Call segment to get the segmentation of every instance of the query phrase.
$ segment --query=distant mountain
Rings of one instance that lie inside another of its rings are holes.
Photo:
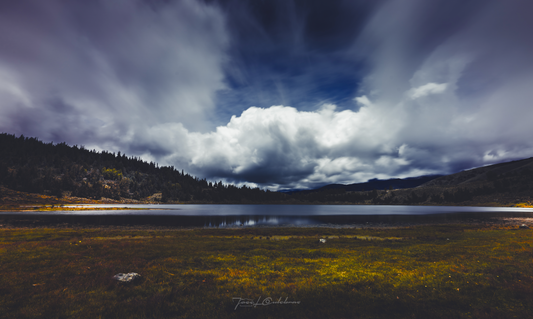
[[[429,182],[437,178],[443,177],[445,175],[425,175],[423,176],[406,178],[402,179],[397,178],[393,179],[383,180],[376,179],[372,179],[364,183],[357,183],[345,185],[341,184],[330,184],[317,189],[315,190],[319,191],[337,189],[343,189],[346,191],[365,191],[380,190],[397,189],[414,188]]]

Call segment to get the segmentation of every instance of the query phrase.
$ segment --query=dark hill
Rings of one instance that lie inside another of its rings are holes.
[[[65,143],[44,143],[35,138],[19,137],[3,133],[0,137],[0,184],[9,189],[30,193],[52,195],[57,197],[70,196],[95,199],[108,198],[116,200],[129,200],[171,202],[220,203],[273,202],[283,200],[287,195],[244,186],[240,188],[233,185],[223,185],[222,182],[213,183],[197,178],[171,167],[159,167],[156,163],[143,161],[139,158],[104,151],[98,152],[76,146],[70,146]]]
[[[528,176],[533,170],[533,158],[526,159],[491,165],[483,167],[467,170],[457,173],[440,177],[432,180],[422,185],[422,187],[443,187],[466,186],[477,184],[482,184],[488,182],[493,182],[499,179],[510,177]]]

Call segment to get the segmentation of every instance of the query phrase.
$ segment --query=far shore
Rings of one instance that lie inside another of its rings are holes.
[[[57,197],[48,195],[29,193],[13,190],[0,186],[0,212],[13,211],[27,211],[26,206],[39,207],[31,209],[42,211],[57,211],[66,210],[61,206],[68,205],[87,205],[91,204],[102,205],[108,204],[127,205],[131,205],[131,209],[136,209],[134,205],[150,205],[168,204],[197,205],[292,205],[376,205],[368,201],[363,203],[329,202],[304,202],[294,201],[272,202],[227,202],[183,201],[172,201],[162,202],[161,199],[153,196],[139,200],[126,198],[114,199],[108,198],[92,199],[70,196]],[[512,207],[533,208],[533,204],[531,200],[522,201],[516,199],[500,202],[487,200],[480,202],[466,202],[455,204],[446,203],[416,204],[410,204],[407,206],[464,206],[487,207]],[[67,210],[84,210],[84,208],[69,209]],[[113,210],[119,210],[127,208],[113,208]]]
[[[8,206],[0,206],[0,212],[40,212],[63,211],[93,211],[134,210],[159,210],[159,208],[140,208],[133,205],[125,207],[96,207],[90,205],[100,205],[98,204],[76,204],[56,205],[52,204],[48,205],[42,205],[26,204],[28,205]],[[86,205],[88,206],[81,206]]]

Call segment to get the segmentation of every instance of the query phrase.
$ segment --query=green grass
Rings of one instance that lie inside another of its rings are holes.
[[[281,228],[215,229],[179,231],[127,231],[107,230],[29,229],[0,230],[0,313],[5,318],[311,318],[528,318],[533,306],[533,230],[479,228],[462,225],[422,226],[400,229],[364,229]],[[301,303],[237,308],[233,296],[261,301],[268,297]],[[137,283],[119,284],[111,278],[119,272],[138,272],[144,278]],[[330,237],[325,244],[318,244],[318,238]]]

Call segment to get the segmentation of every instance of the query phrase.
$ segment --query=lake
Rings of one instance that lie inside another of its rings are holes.
[[[129,210],[99,210],[36,212],[0,212],[0,219],[11,224],[26,223],[49,225],[64,223],[86,225],[147,225],[177,227],[253,227],[286,226],[306,227],[311,226],[342,227],[357,227],[387,225],[404,225],[439,222],[481,220],[496,217],[533,217],[533,208],[441,206],[398,206],[376,205],[163,205],[65,205],[66,208],[78,206],[104,208],[137,208]]]

